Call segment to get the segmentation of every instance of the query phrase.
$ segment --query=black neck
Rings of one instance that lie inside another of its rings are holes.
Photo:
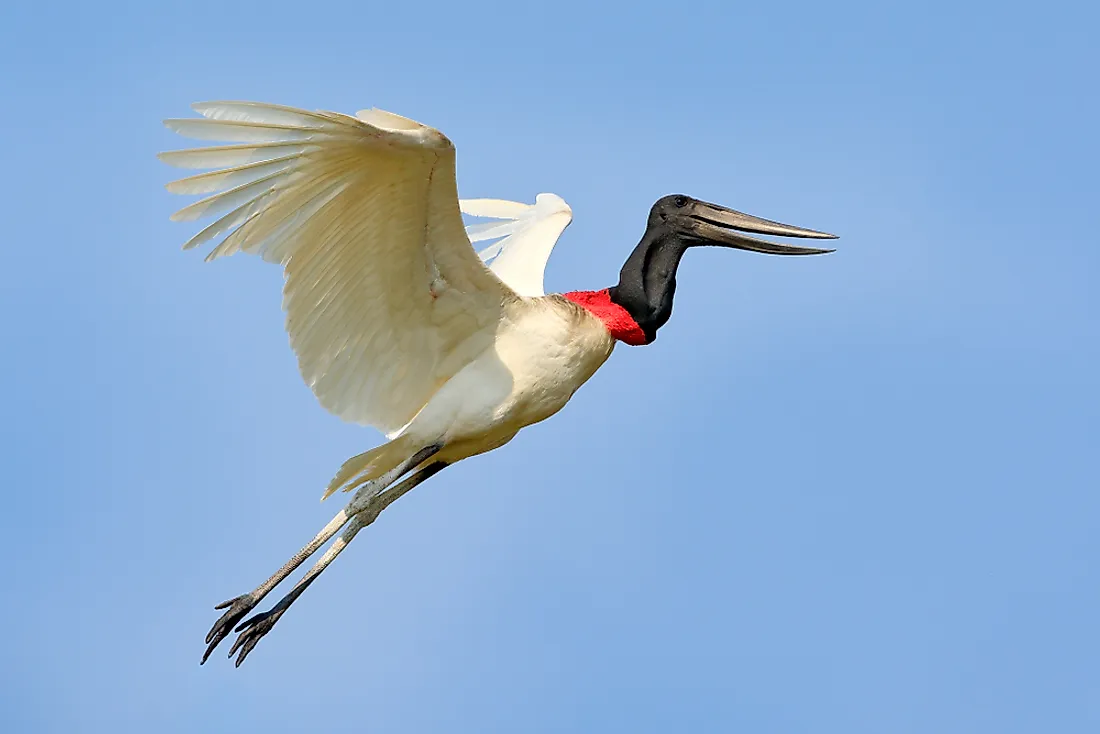
[[[657,330],[670,319],[676,283],[675,276],[681,257],[690,244],[662,223],[651,223],[642,238],[621,269],[619,284],[609,289],[610,299],[628,311],[645,333],[649,341],[655,340]]]

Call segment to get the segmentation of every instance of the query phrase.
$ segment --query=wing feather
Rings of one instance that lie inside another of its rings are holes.
[[[205,169],[226,168],[256,162],[262,162],[286,155],[295,155],[312,149],[309,144],[288,142],[240,144],[214,146],[209,146],[202,148],[163,152],[157,155],[160,160],[175,167],[194,169]]]
[[[280,173],[295,166],[299,160],[299,156],[294,153],[263,161],[248,163],[215,171],[192,176],[172,182],[167,187],[169,192],[179,194],[205,194],[255,181],[270,173]]]
[[[463,214],[505,220],[471,225],[466,230],[471,243],[503,238],[479,252],[481,259],[490,263],[490,267],[497,276],[518,294],[529,297],[544,296],[544,272],[550,254],[559,237],[572,220],[572,211],[563,199],[553,194],[538,194],[534,205],[494,199],[473,199],[460,201]]]
[[[250,142],[261,143],[307,141],[342,134],[344,130],[330,131],[325,135],[320,126],[306,127],[254,123],[239,121],[223,121],[201,118],[165,119],[165,125],[178,134],[195,139],[246,143]]]

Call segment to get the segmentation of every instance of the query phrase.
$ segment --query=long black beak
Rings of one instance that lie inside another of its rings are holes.
[[[785,255],[810,255],[830,253],[834,249],[826,249],[791,246],[751,237],[743,233],[750,233],[799,238],[826,239],[837,239],[836,235],[797,227],[757,217],[719,206],[696,200],[689,215],[693,223],[693,232],[705,244],[729,247],[768,254]]]

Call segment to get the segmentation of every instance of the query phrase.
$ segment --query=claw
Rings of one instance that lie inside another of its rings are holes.
[[[206,637],[207,648],[201,660],[200,665],[205,663],[215,648],[232,632],[235,625],[254,608],[257,602],[251,593],[233,598],[215,606],[215,610],[228,609],[215,623]]]
[[[241,633],[229,651],[228,657],[232,658],[239,649],[240,653],[235,662],[235,667],[239,667],[261,638],[269,632],[282,615],[286,609],[277,607],[269,611],[258,614],[239,624],[234,631]]]

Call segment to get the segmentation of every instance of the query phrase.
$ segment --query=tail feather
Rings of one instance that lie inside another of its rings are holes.
[[[326,499],[338,490],[350,491],[371,480],[376,479],[385,473],[397,467],[418,449],[409,436],[402,436],[349,459],[345,462],[330,482],[323,495],[322,500]]]

